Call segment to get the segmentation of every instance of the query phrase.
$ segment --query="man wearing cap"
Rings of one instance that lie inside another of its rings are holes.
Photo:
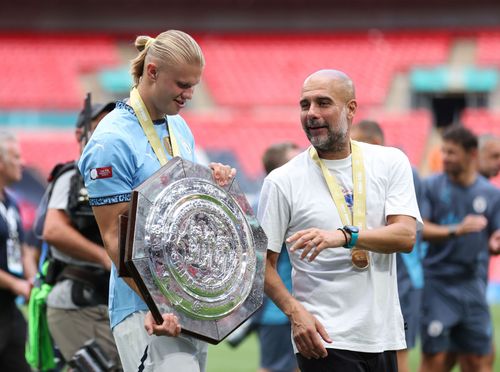
[[[87,341],[94,339],[110,359],[114,360],[116,365],[120,364],[115,344],[110,329],[107,302],[109,283],[109,273],[111,262],[103,246],[98,227],[88,202],[87,193],[80,174],[77,169],[74,161],[67,169],[55,179],[49,201],[43,231],[43,239],[50,245],[52,278],[55,284],[47,299],[47,317],[51,335],[66,361],[70,360],[78,350],[82,348]],[[91,134],[101,119],[115,107],[114,103],[91,105],[90,120],[86,121],[83,109],[78,118],[75,133],[81,152]]]

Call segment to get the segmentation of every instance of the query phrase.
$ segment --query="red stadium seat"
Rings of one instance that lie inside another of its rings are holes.
[[[267,147],[274,143],[282,141],[293,141],[305,148],[309,144],[301,126],[297,108],[261,108],[257,110],[228,110],[202,114],[188,113],[183,115],[189,123],[197,141],[197,145],[207,150],[231,151],[236,157],[244,172],[251,178],[256,178],[262,174],[261,158]],[[370,116],[375,120],[379,121],[385,133],[387,145],[398,147],[406,152],[412,164],[418,165],[421,161],[431,126],[431,114],[426,111],[411,111],[413,112],[376,114]],[[358,117],[363,118],[362,113]]]
[[[464,125],[473,131],[478,135],[489,133],[497,135],[500,135],[500,111],[494,111],[482,108],[483,109],[473,109],[469,108],[464,110],[462,114],[461,120]]]
[[[84,93],[79,83],[81,73],[91,71],[108,66],[114,66],[118,64],[119,58],[114,40],[104,36],[57,36],[32,34],[28,35],[15,35],[5,34],[0,36],[0,69],[2,73],[2,83],[0,87],[0,109],[17,109],[21,108],[38,109],[80,109]],[[30,67],[21,71],[19,67],[20,63]]]
[[[378,122],[384,131],[385,141],[385,145],[399,148],[405,152],[413,165],[418,167],[422,161],[425,149],[432,125],[432,120],[431,113],[426,110],[415,110],[417,111],[397,112],[379,112],[371,113],[369,116],[357,115],[360,119],[364,118],[374,120]]]
[[[499,52],[500,48],[500,31],[496,30],[497,31],[483,31],[478,33],[476,40],[476,63],[483,66],[500,66],[500,56]]]
[[[78,157],[78,145],[73,131],[41,131],[26,131],[18,132],[18,136],[24,163],[29,166],[36,168],[41,172],[43,176],[47,176],[54,166],[58,163],[73,160]]]
[[[355,34],[257,35],[212,36],[201,37],[200,42],[206,56],[207,64],[204,79],[213,95],[217,104],[232,106],[277,105],[296,105],[301,84],[306,76],[317,69],[328,67],[343,70],[352,77],[359,89],[358,100],[362,105],[378,105],[384,102],[393,76],[398,71],[404,71],[415,65],[433,65],[446,62],[449,52],[450,36],[441,32],[428,33],[416,32],[389,32],[383,34],[359,33]]]

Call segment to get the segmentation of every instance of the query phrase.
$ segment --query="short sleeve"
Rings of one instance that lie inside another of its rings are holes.
[[[85,148],[78,165],[80,171],[83,176],[85,184],[89,194],[90,204],[95,206],[129,201],[131,192],[133,188],[134,176],[136,165],[135,152],[131,143],[113,133],[105,132],[100,132],[98,137],[96,132]]]
[[[389,169],[390,174],[387,194],[385,206],[386,212],[386,217],[390,215],[407,215],[416,218],[418,231],[422,228],[422,222],[416,198],[415,189],[413,179],[412,169],[408,159],[404,153],[397,149],[393,149],[394,153],[390,155],[393,160]]]
[[[260,196],[258,207],[258,212],[257,216],[268,239],[268,249],[278,253],[281,251],[290,219],[290,209],[289,204],[284,194],[275,183],[268,179],[265,179]]]
[[[64,210],[67,208],[71,178],[75,173],[74,171],[69,171],[64,173],[59,177],[55,181],[48,204],[48,208],[55,209]]]
[[[431,220],[431,213],[432,209],[431,207],[432,203],[430,190],[431,186],[431,178],[427,178],[422,181],[422,196],[420,202],[420,208],[421,214],[423,219],[430,220]]]
[[[500,229],[500,191],[496,188],[493,198],[493,204],[491,208],[492,213],[492,217],[488,216],[488,220],[490,227],[491,234],[495,231]]]

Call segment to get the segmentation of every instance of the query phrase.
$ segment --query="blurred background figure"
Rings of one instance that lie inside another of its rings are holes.
[[[47,298],[47,316],[50,333],[66,362],[70,362],[74,355],[90,340],[95,340],[105,353],[106,357],[114,362],[116,366],[120,365],[118,354],[111,332],[108,313],[108,302],[109,280],[111,262],[104,248],[98,227],[88,201],[88,195],[81,176],[74,161],[69,163],[53,182],[53,186],[44,223],[43,238],[50,246],[50,267],[53,287]],[[114,109],[115,104],[111,102],[106,104],[95,103],[88,107],[88,112],[82,109],[76,124],[75,135],[81,151],[102,118]]]
[[[369,120],[363,120],[352,126],[351,133],[351,138],[357,141],[378,145],[384,145],[385,141],[384,134],[382,129],[379,124],[375,121]]]
[[[298,371],[297,361],[294,353],[291,341],[291,331],[289,319],[269,298],[265,297],[263,306],[254,317],[253,322],[258,335],[260,350],[260,365],[259,372],[289,372]],[[292,142],[284,142],[271,145],[264,153],[262,161],[266,174],[270,173],[275,169],[282,166],[299,153],[300,149],[298,145]],[[292,292],[291,265],[286,247],[283,248],[279,256],[277,266],[278,273],[289,291]],[[255,213],[258,207],[254,208]]]
[[[499,175],[500,169],[500,137],[494,135],[488,134],[484,134],[478,137],[479,142],[478,163],[478,167],[479,173],[488,179],[494,178]]]
[[[494,237],[498,235],[500,227],[500,191],[477,173],[478,149],[478,141],[476,135],[458,124],[444,129],[442,141],[443,173],[436,174],[425,180],[422,207],[422,215],[424,219],[423,238],[429,241],[429,247],[423,262],[425,278],[423,297],[421,332],[423,354],[420,372],[450,371],[456,356],[462,371],[488,371],[492,342],[492,323],[486,298],[486,268],[490,250],[497,255],[499,251],[498,242],[494,242]]]
[[[498,176],[500,169],[500,137],[490,134],[483,134],[478,137],[478,170],[481,175],[490,180]],[[490,256],[484,258],[483,262],[482,273],[483,278],[490,291],[493,289],[489,284],[489,278]],[[496,349],[495,341],[493,339],[491,352],[487,358],[487,368],[485,372],[493,371],[495,359]]]
[[[24,357],[24,351],[26,339],[26,322],[15,302],[17,295],[27,300],[30,295],[32,284],[36,270],[30,263],[23,259],[25,250],[29,249],[24,245],[24,237],[19,210],[16,203],[6,190],[7,187],[15,182],[20,181],[22,173],[22,164],[20,148],[16,138],[13,134],[5,131],[0,131],[0,371],[30,372],[31,370]],[[30,269],[26,270],[29,264]]]
[[[415,245],[410,253],[397,253],[398,294],[405,325],[406,350],[398,350],[397,355],[399,372],[409,372],[410,370],[408,351],[415,347],[420,325],[421,297],[423,284],[422,257],[422,239],[421,232],[418,232]],[[351,138],[355,140],[378,145],[384,145],[385,141],[383,130],[377,122],[369,120],[363,120],[352,127],[351,134]],[[420,208],[422,193],[422,187],[420,179],[416,169],[412,167],[416,197]]]

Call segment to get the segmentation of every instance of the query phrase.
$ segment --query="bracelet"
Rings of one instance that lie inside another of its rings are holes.
[[[347,235],[346,231],[342,228],[337,228],[337,230],[340,230],[343,234],[345,239],[345,243],[344,246],[347,246],[349,241]]]

